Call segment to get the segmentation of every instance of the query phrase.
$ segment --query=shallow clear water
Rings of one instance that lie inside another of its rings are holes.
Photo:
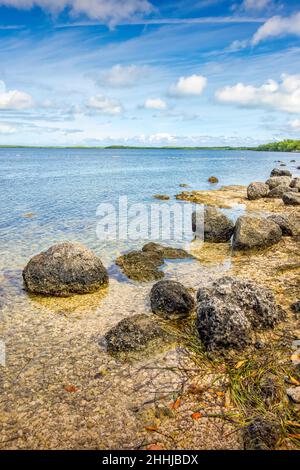
[[[119,196],[127,195],[129,204],[139,202],[146,203],[155,202],[152,196],[157,193],[173,196],[184,190],[178,186],[184,183],[189,185],[188,190],[197,189],[207,189],[212,187],[207,181],[208,177],[214,175],[220,179],[219,185],[238,184],[246,184],[252,181],[265,180],[278,160],[285,161],[296,173],[296,166],[300,164],[299,154],[262,152],[210,150],[107,150],[23,149],[0,149],[0,185],[1,189],[0,210],[0,245],[1,249],[0,270],[9,270],[21,267],[35,253],[60,240],[74,240],[82,242],[94,249],[103,257],[106,262],[121,251],[129,247],[126,243],[120,244],[111,243],[105,248],[96,238],[97,206],[101,203],[106,202],[117,204]],[[289,163],[294,158],[298,163]]]
[[[117,203],[119,196],[127,196],[130,202],[154,203],[153,194],[161,193],[173,196],[184,190],[179,185],[184,183],[189,185],[188,189],[209,189],[208,176],[218,176],[221,185],[245,184],[255,180],[265,181],[278,159],[285,161],[290,169],[297,175],[296,166],[300,166],[300,155],[235,151],[121,150],[90,150],[0,149],[0,341],[5,340],[7,366],[1,369],[0,384],[0,448],[44,449],[69,448],[137,448],[145,438],[145,425],[153,424],[146,415],[141,415],[131,410],[157,400],[166,405],[173,401],[176,390],[181,390],[183,380],[176,368],[178,361],[182,360],[180,348],[153,353],[131,365],[121,363],[108,355],[100,346],[103,335],[123,318],[136,314],[150,313],[149,294],[152,283],[128,282],[113,264],[114,257],[122,251],[142,244],[142,241],[104,244],[96,237],[97,207],[101,202]],[[28,296],[22,288],[22,269],[32,255],[60,240],[79,241],[94,249],[110,269],[110,281],[108,289],[88,295],[63,298]],[[179,280],[185,285],[195,290],[230,269],[230,246],[214,244],[213,250],[198,260],[167,261],[163,268],[167,279]],[[192,427],[187,418],[195,405],[186,405],[182,412],[182,420],[166,422],[166,435],[178,427],[178,435],[184,435],[180,442],[176,442],[176,448],[210,448],[239,448],[239,442],[225,437],[223,430],[216,436],[215,420],[199,420],[199,428]],[[65,384],[75,384],[76,393],[65,393]],[[104,371],[103,378],[99,378],[99,371]]]

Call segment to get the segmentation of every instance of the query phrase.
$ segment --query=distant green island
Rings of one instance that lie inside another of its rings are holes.
[[[164,150],[162,149],[171,150],[239,150],[262,151],[285,152],[300,152],[300,140],[294,140],[288,139],[278,142],[274,142],[260,145],[256,147],[247,147],[217,146],[159,146],[155,147],[151,146],[127,146],[121,145],[99,146],[51,146],[7,145],[0,145],[0,148],[13,148],[17,149],[32,148],[41,149],[45,148],[50,149],[85,149],[89,150],[94,149],[123,150],[121,149],[144,150]]]

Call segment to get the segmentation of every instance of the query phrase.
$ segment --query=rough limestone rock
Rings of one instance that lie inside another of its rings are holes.
[[[291,188],[295,188],[299,190],[298,191],[300,190],[300,178],[298,177],[295,178],[291,181],[290,186]]]
[[[287,176],[292,177],[292,173],[288,170],[280,169],[277,168],[273,169],[270,175],[271,177],[276,176]]]
[[[294,188],[290,188],[290,187],[284,184],[280,184],[282,185],[279,185],[270,191],[268,195],[269,198],[274,198],[281,199],[286,192],[298,192],[298,190]]]
[[[289,398],[295,403],[299,404],[300,402],[300,386],[296,386],[298,387],[292,387],[287,389],[286,391]]]
[[[172,281],[160,281],[152,287],[150,294],[150,303],[152,312],[167,318],[177,318],[184,317],[190,314],[194,307],[194,299],[186,288],[178,282]]]
[[[249,344],[254,341],[253,334],[253,330],[261,330],[271,328],[283,318],[283,312],[281,308],[276,305],[274,295],[270,290],[260,287],[251,281],[230,277],[223,277],[213,283],[210,287],[200,288],[197,294],[197,321],[196,325],[201,339],[207,349],[211,351],[220,351],[230,349],[242,350]]]
[[[287,176],[273,176],[275,177],[270,177],[266,182],[270,189],[271,190],[278,186],[282,184],[283,185],[289,186],[291,182],[291,177]]]
[[[264,183],[260,182],[252,182],[247,188],[247,196],[249,200],[254,200],[262,198],[267,197],[268,194],[270,189],[268,185]]]
[[[204,210],[204,241],[207,241],[217,243],[225,242],[229,241],[233,233],[234,229],[234,225],[232,221],[222,212],[218,209],[214,207],[206,207]],[[194,232],[196,232],[196,211],[192,215],[192,227]]]
[[[244,250],[267,247],[279,242],[282,236],[282,232],[279,226],[273,221],[263,217],[247,216],[246,215],[238,218],[235,228],[233,238],[233,247],[237,250]]]
[[[282,231],[282,235],[285,236],[293,236],[293,226],[290,220],[288,215],[282,214],[274,214],[272,215],[267,217],[267,219],[272,221],[278,225]]]
[[[284,193],[282,198],[285,205],[294,206],[299,206],[300,204],[300,194],[299,192],[297,193],[289,191],[289,192]],[[292,189],[291,187],[290,189]]]
[[[162,194],[156,194],[152,196],[156,199],[163,200],[169,200],[170,198],[170,196]]]
[[[262,417],[257,417],[247,426],[243,430],[244,450],[274,450],[279,439],[280,435],[280,426],[277,424]]]
[[[23,270],[23,277],[26,290],[32,293],[38,294],[58,296],[69,296],[73,294],[84,294],[93,292],[108,283],[108,274],[100,259],[91,251],[85,247],[77,243],[64,242],[55,245],[51,247],[46,251],[34,256]]]
[[[149,316],[141,314],[137,314],[129,318],[126,318],[120,321],[117,325],[107,332],[105,336],[107,351],[111,353],[116,353],[142,350],[147,347],[150,341],[163,337],[165,333],[159,325]]]

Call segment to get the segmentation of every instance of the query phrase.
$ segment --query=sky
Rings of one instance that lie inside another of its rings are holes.
[[[101,146],[105,145],[192,146],[252,145],[289,138],[300,138],[300,0],[177,0],[0,0],[0,145]]]

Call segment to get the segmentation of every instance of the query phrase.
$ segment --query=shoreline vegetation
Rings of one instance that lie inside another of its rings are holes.
[[[283,141],[264,144],[256,147],[251,147],[243,146],[239,147],[223,146],[160,146],[156,147],[152,146],[126,146],[122,145],[100,146],[43,146],[11,145],[0,145],[0,149],[12,148],[21,149],[33,148],[38,149],[82,149],[91,150],[95,149],[112,150],[188,150],[237,150],[260,151],[285,152],[300,152],[300,140],[292,140],[288,139]]]

